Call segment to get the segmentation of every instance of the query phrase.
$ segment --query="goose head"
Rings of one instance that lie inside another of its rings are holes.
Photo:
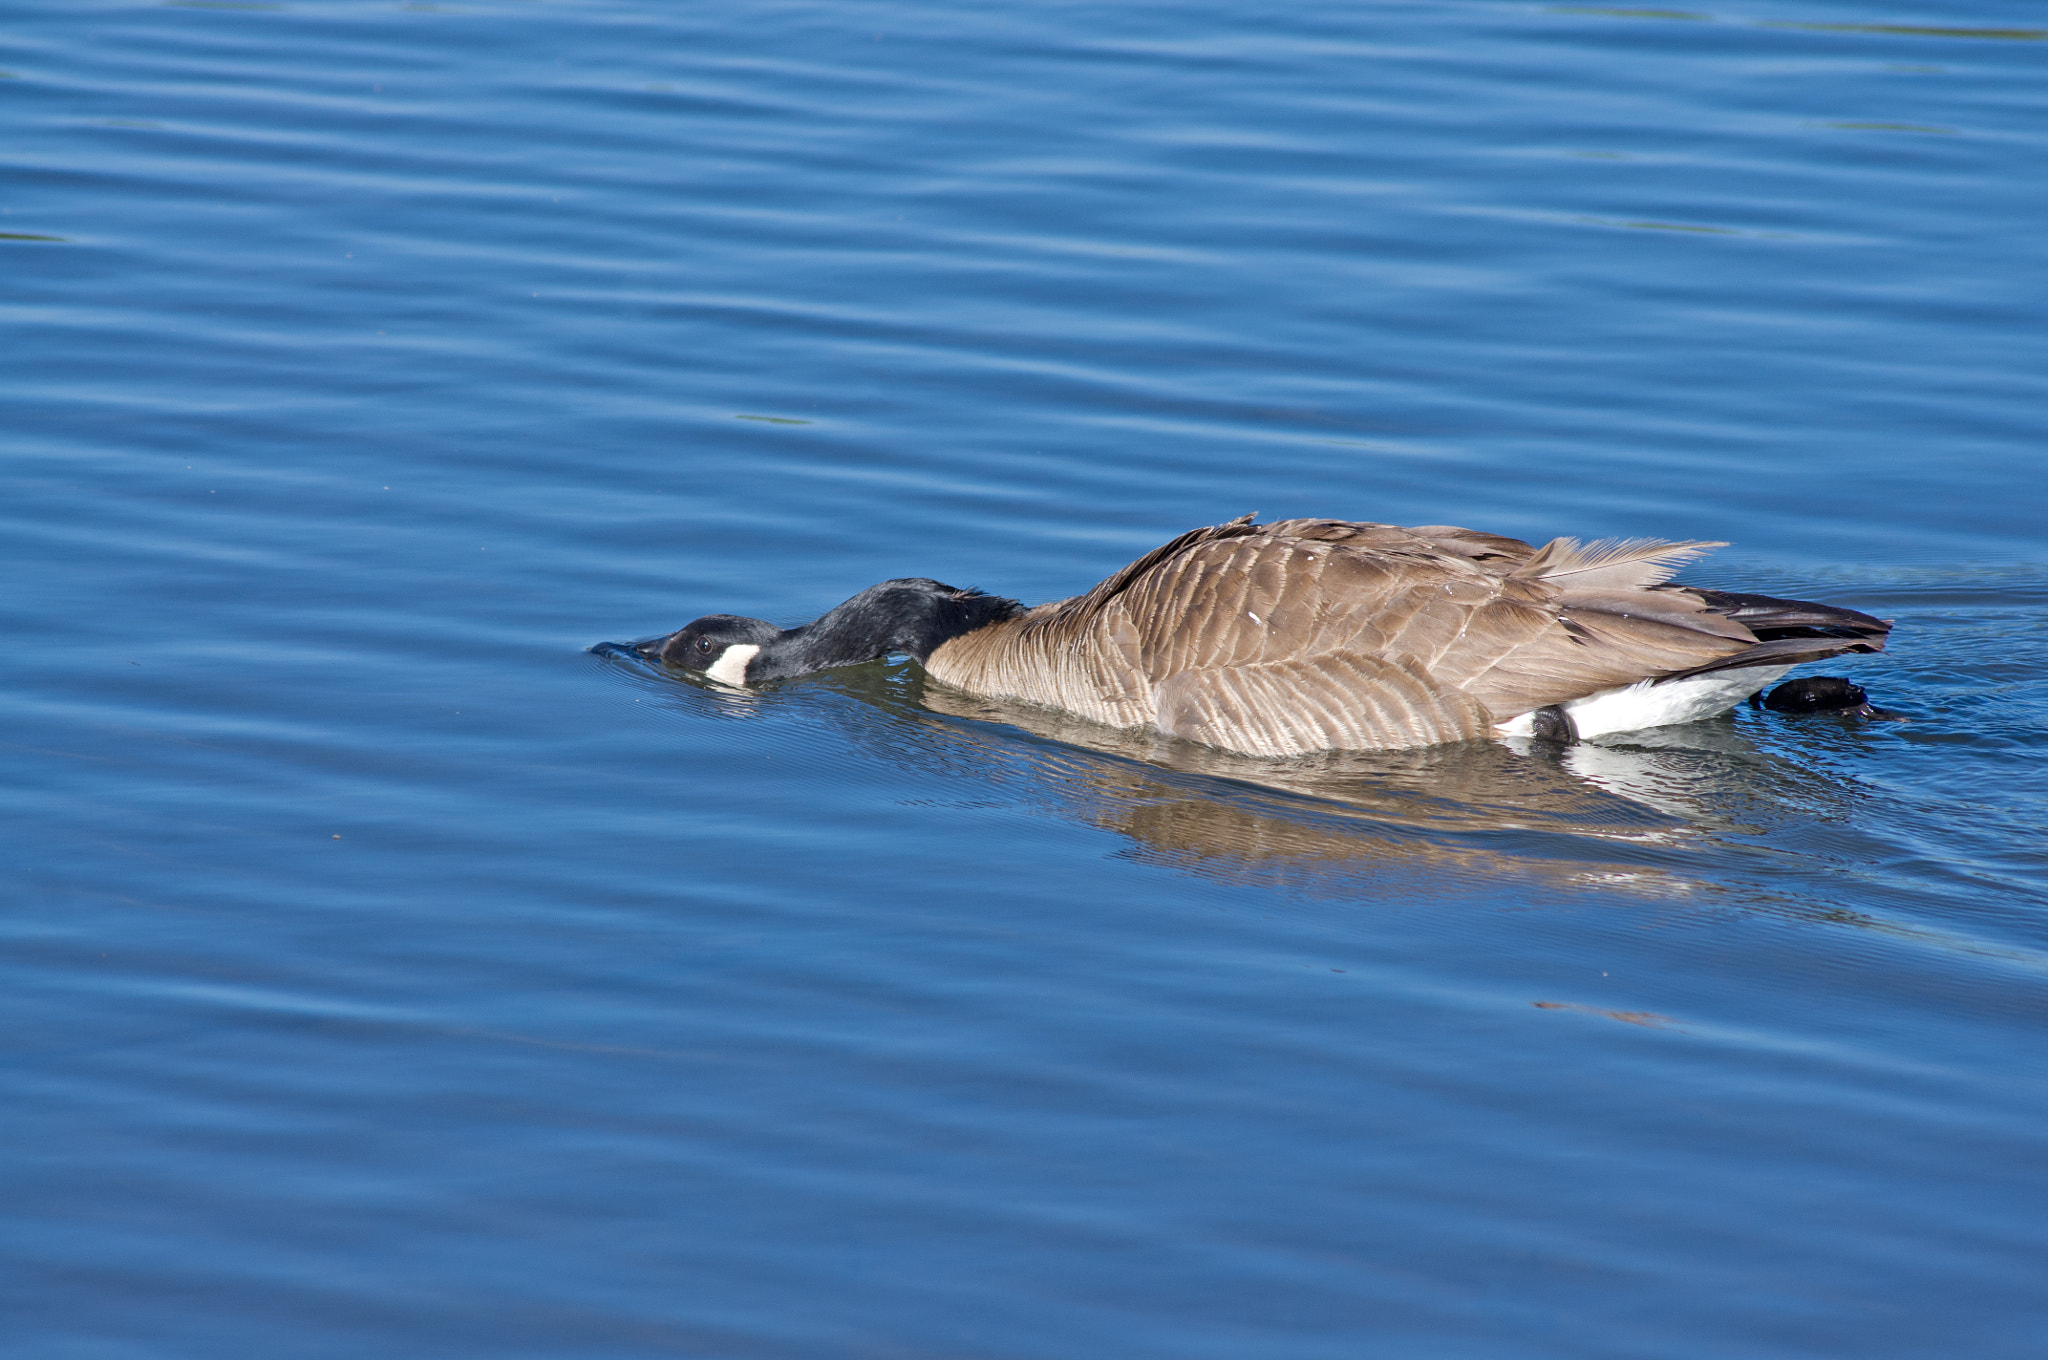
[[[653,661],[703,674],[730,684],[743,684],[747,665],[769,644],[783,637],[785,631],[764,620],[734,615],[717,614],[702,617],[674,632],[636,644],[632,650]]]
[[[896,653],[908,654],[923,663],[938,646],[966,633],[1010,619],[1023,611],[1017,602],[923,578],[899,578],[870,587],[811,623],[785,630],[763,620],[727,614],[706,615],[671,633],[636,644],[632,649],[643,657],[734,686],[779,679],[837,666],[863,663]]]

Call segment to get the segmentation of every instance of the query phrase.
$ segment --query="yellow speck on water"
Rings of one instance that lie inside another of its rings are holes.
[[[1879,122],[1833,121],[1809,121],[1807,125],[1854,131],[1892,131],[1942,135],[1957,135],[1957,129],[1931,125]]]
[[[1673,1018],[1658,1013],[1643,1011],[1623,1011],[1572,1003],[1540,1000],[1531,1003],[1535,1008],[1549,1010],[1570,1010],[1596,1015],[1626,1023],[1651,1028],[1661,1028],[1673,1022]]]
[[[1709,16],[1697,12],[1646,8],[1617,8],[1586,6],[1549,6],[1550,12],[1625,18],[1640,18],[1694,21],[1709,21]]]
[[[2020,41],[2048,41],[2048,29],[2008,28],[1989,28],[1873,23],[1823,23],[1782,21],[1774,22],[1758,22],[1757,27],[1829,32]]]

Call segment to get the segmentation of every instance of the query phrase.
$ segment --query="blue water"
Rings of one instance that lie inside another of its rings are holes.
[[[522,1],[13,4],[0,8],[1,610],[0,1349],[37,1360],[299,1356],[1282,1360],[2040,1356],[2048,1339],[2048,363],[2048,24],[2037,4],[1766,0],[1697,12],[1517,3],[1037,6]],[[1898,620],[1890,653],[1822,666],[1866,684],[1887,719],[1750,713],[1549,757],[1497,746],[1258,763],[929,691],[911,663],[878,663],[733,696],[585,651],[724,610],[794,623],[885,577],[922,574],[1036,601],[1072,593],[1182,530],[1248,512],[1467,525],[1533,539],[1637,534],[1732,541],[1688,580],[1834,601]]]

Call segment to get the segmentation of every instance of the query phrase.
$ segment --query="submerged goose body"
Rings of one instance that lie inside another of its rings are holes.
[[[759,620],[716,614],[637,647],[642,654],[738,685],[906,652],[936,679],[975,694],[1043,704],[1117,727],[1145,727],[1245,755],[1280,756],[1321,750],[1406,748],[1497,735],[1587,737],[1702,718],[1730,708],[1801,662],[1882,649],[1890,625],[1850,609],[1666,583],[1673,570],[1719,543],[1554,541],[1544,546],[1445,525],[1413,528],[1312,518],[1254,525],[1249,517],[1181,535],[1079,596],[1034,607],[921,578],[884,582],[804,627],[784,631]]]

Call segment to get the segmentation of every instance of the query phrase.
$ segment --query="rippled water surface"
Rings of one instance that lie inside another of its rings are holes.
[[[153,4],[17,2],[0,9],[0,519],[6,899],[0,918],[0,1340],[24,1357],[1281,1357],[2037,1357],[2048,1334],[2048,476],[2048,21],[2035,3],[1776,0],[1707,11],[1515,3],[1031,6],[506,0]],[[1730,539],[1690,580],[1832,601],[1898,620],[1890,653],[1840,663],[1891,717],[1753,713],[1552,753],[1508,746],[1247,761],[944,693],[900,660],[735,694],[584,650],[724,610],[798,622],[880,578],[924,574],[1034,600],[1070,594],[1182,530],[1254,510],[1557,535]]]

